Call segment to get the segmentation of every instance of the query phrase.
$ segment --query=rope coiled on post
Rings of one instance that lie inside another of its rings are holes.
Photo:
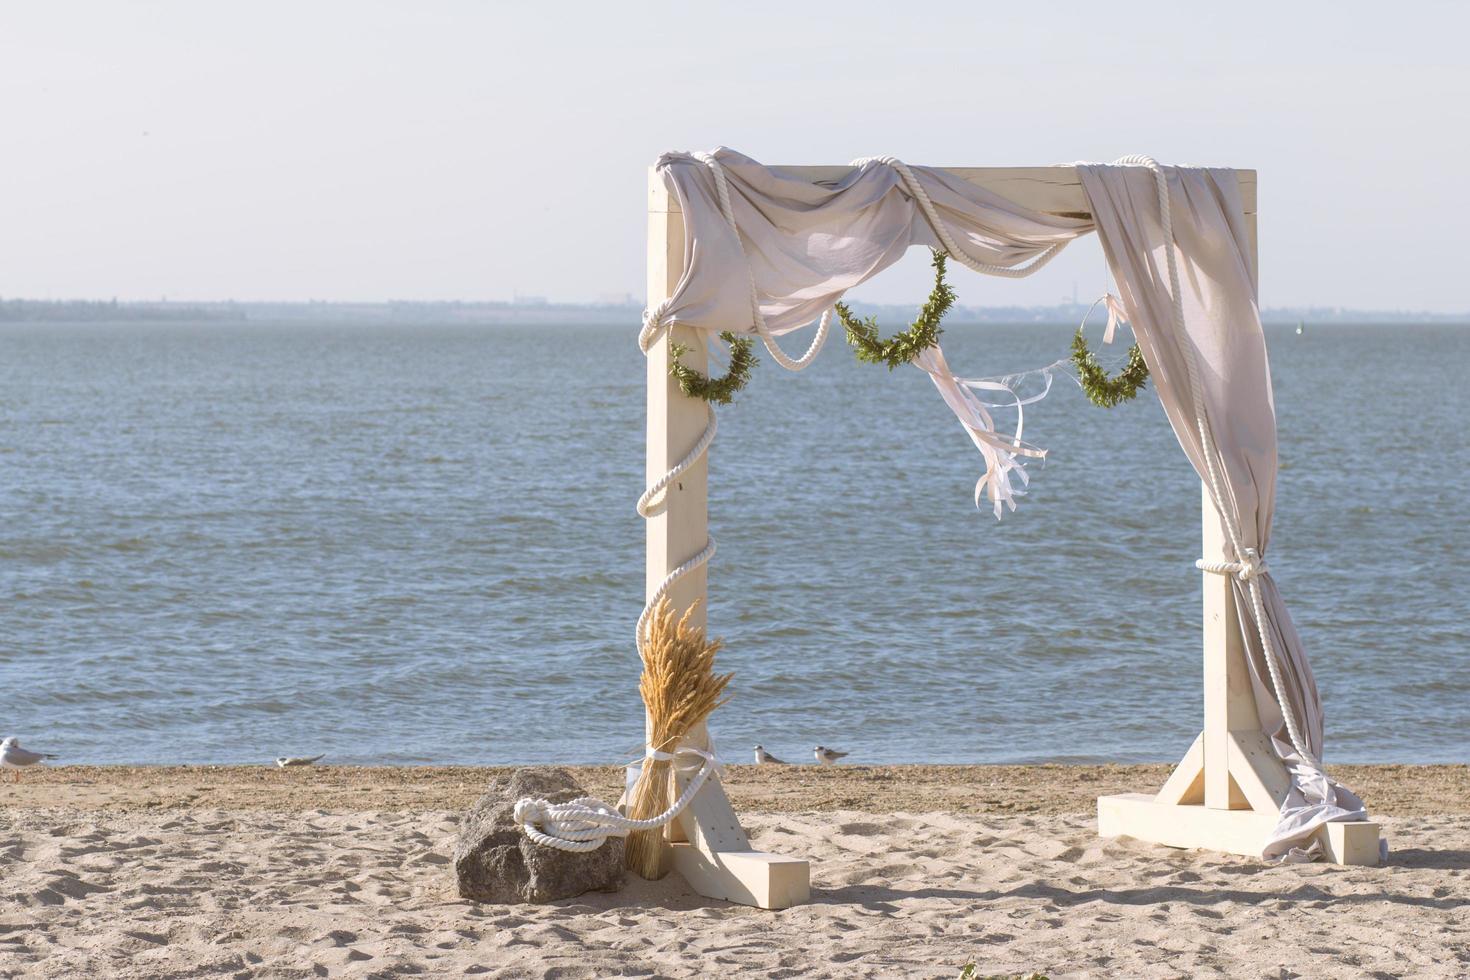
[[[696,160],[711,171],[721,213],[729,226],[746,267],[750,296],[752,322],[767,349],[778,363],[787,370],[798,371],[810,365],[823,347],[830,332],[831,310],[824,311],[809,349],[800,358],[792,358],[779,347],[760,309],[758,289],[742,243],[724,168],[713,155],[702,152],[685,154],[667,154],[664,159],[677,158]],[[706,454],[717,432],[717,417],[713,407],[706,404],[707,422],[704,430],[683,458],[644,490],[636,505],[637,512],[647,520],[667,508],[667,488]],[[718,550],[715,538],[708,536],[705,546],[693,556],[668,573],[647,599],[636,626],[636,642],[641,653],[645,642],[647,622],[654,608],[676,582],[708,562]],[[639,348],[647,355],[659,338],[675,322],[668,316],[674,300],[671,295],[653,309],[645,311],[639,335]]]

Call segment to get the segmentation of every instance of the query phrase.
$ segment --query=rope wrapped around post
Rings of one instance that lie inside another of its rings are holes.
[[[686,455],[644,491],[637,503],[637,513],[646,519],[660,514],[668,502],[664,491],[681,475],[697,463],[707,452],[717,432],[717,418],[713,406],[706,404],[707,422],[704,430]],[[831,310],[824,312],[808,350],[800,358],[791,358],[777,344],[760,310],[758,290],[747,260],[746,268],[750,291],[752,323],[767,349],[778,363],[787,370],[798,371],[810,365],[823,347],[830,332]],[[645,642],[648,619],[654,609],[676,581],[710,561],[718,551],[715,539],[710,535],[702,549],[668,574],[648,598],[636,626],[636,642],[641,653]],[[666,154],[661,160],[682,159],[697,161],[709,169],[714,181],[720,209],[744,258],[744,249],[734,212],[727,178],[723,167],[713,155],[703,152]],[[669,315],[674,297],[668,297],[644,314],[639,336],[639,348],[647,355],[662,333],[675,324]]]
[[[1196,568],[1209,573],[1224,575],[1235,575],[1240,581],[1249,583],[1267,571],[1265,563],[1255,548],[1244,548],[1242,554],[1242,559],[1234,562],[1213,562],[1200,559],[1195,562]]]

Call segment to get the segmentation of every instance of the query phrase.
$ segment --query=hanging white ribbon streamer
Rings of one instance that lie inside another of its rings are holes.
[[[989,409],[993,407],[1016,408],[1037,401],[1046,394],[1023,400],[1000,381],[985,379],[962,382],[950,371],[941,349],[936,345],[922,352],[912,363],[926,372],[973,442],[984,458],[986,471],[976,483],[975,498],[977,508],[983,495],[989,496],[997,520],[1003,516],[1003,507],[1015,511],[1018,496],[1024,496],[1029,477],[1020,458],[1044,459],[1047,451],[1021,442],[1019,414],[1017,432],[1009,437],[999,434]],[[975,395],[972,388],[993,391],[1004,391],[1013,396],[1013,401],[999,405],[988,404]]]
[[[1113,343],[1117,326],[1123,323],[1127,323],[1127,315],[1122,306],[1119,298],[1111,293],[1106,292],[1089,306],[1079,325],[1079,330],[1083,329],[1094,310],[1101,304],[1108,313],[1108,317],[1103,336],[1103,343],[1109,345]]]

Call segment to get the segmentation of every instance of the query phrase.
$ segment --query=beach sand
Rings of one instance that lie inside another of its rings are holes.
[[[480,906],[456,898],[449,863],[459,817],[495,770],[462,768],[371,769],[325,766],[291,772],[260,767],[56,768],[0,788],[0,976],[108,977],[723,976],[956,977],[970,959],[986,974],[1042,972],[1050,976],[1388,977],[1470,975],[1470,769],[1464,766],[1341,766],[1332,771],[1367,797],[1393,848],[1387,867],[1271,866],[1254,860],[1095,837],[1090,808],[1098,793],[1148,790],[1162,779],[1166,766],[730,767],[726,784],[759,847],[812,860],[812,903],[776,913],[708,901],[688,891],[677,877],[547,906]],[[590,791],[615,796],[620,773],[607,767],[576,770]]]

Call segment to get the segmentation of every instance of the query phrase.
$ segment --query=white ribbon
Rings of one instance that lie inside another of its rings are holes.
[[[1047,393],[1022,400],[1004,381],[990,379],[960,380],[952,373],[939,346],[935,345],[920,353],[912,363],[926,372],[983,457],[987,468],[975,487],[975,503],[979,507],[982,494],[988,495],[997,519],[1003,516],[1003,507],[1015,511],[1017,498],[1024,495],[1029,478],[1020,458],[1045,459],[1046,451],[1021,441],[1021,407],[1039,400]],[[1016,408],[1018,412],[1017,432],[1009,436],[999,434],[989,408]],[[1013,401],[1005,404],[985,403],[971,390],[1003,391],[1012,396]],[[1047,391],[1050,387],[1049,373]]]

